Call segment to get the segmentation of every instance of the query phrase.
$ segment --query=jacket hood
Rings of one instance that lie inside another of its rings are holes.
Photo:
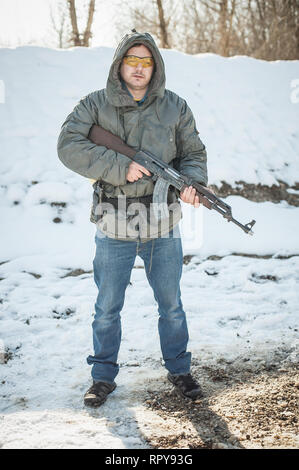
[[[165,71],[164,62],[157,46],[152,36],[148,33],[143,33],[134,32],[125,35],[116,49],[108,78],[106,88],[108,101],[114,106],[118,107],[125,106],[137,106],[131,96],[123,89],[119,71],[122,60],[127,51],[136,44],[142,44],[150,50],[153,56],[155,63],[155,68],[148,89],[148,100],[151,101],[153,97],[163,97],[165,89]]]

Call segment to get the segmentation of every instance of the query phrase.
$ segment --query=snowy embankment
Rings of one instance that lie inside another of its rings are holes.
[[[60,125],[79,99],[93,90],[104,87],[113,52],[110,48],[62,51],[31,47],[0,49],[0,78],[5,84],[5,102],[0,105],[1,172],[0,199],[1,227],[0,262],[0,352],[2,360],[0,389],[2,416],[0,442],[3,447],[74,447],[131,448],[145,447],[143,423],[155,419],[143,407],[142,394],[147,388],[166,387],[159,346],[156,305],[140,260],[136,261],[123,312],[123,341],[119,357],[121,371],[117,380],[118,387],[101,410],[89,412],[82,407],[82,396],[90,381],[89,370],[84,358],[92,351],[91,323],[96,292],[92,277],[95,226],[88,221],[93,188],[90,182],[63,167],[56,154],[56,143]],[[182,230],[185,255],[194,255],[184,269],[182,284],[183,303],[188,314],[191,350],[194,358],[202,364],[214,364],[223,359],[231,363],[242,357],[267,365],[278,351],[282,365],[296,362],[296,316],[298,311],[299,247],[299,208],[285,203],[254,203],[236,195],[225,199],[233,207],[233,215],[243,223],[257,219],[252,238],[214,212],[189,210],[185,205]],[[233,186],[239,181],[272,185],[282,180],[292,187],[299,179],[299,104],[291,101],[291,81],[299,77],[299,62],[265,62],[243,57],[226,59],[210,54],[190,56],[173,51],[163,51],[167,73],[167,87],[184,97],[194,112],[201,138],[207,147],[209,162],[209,184],[220,185],[222,180]]]

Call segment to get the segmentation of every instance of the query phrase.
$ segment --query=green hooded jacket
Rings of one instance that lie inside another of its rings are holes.
[[[101,231],[110,237],[127,240],[145,240],[165,235],[181,220],[181,209],[177,197],[177,191],[170,191],[168,202],[173,202],[174,208],[168,221],[162,226],[152,226],[149,235],[148,226],[151,222],[148,209],[147,216],[110,211],[104,212],[100,210],[103,194],[106,198],[140,198],[153,194],[154,184],[152,177],[145,175],[136,182],[128,182],[126,177],[131,160],[127,157],[105,147],[95,145],[87,138],[92,124],[98,124],[120,137],[130,146],[150,152],[184,174],[205,185],[207,184],[206,148],[200,140],[193,115],[185,100],[165,88],[165,71],[163,59],[150,33],[133,32],[125,36],[117,48],[113,60],[105,89],[94,91],[82,99],[68,116],[62,126],[58,141],[57,149],[59,158],[66,167],[82,175],[95,181],[93,185],[94,191],[90,220],[98,225]],[[122,86],[119,71],[122,60],[128,49],[140,43],[146,46],[152,53],[155,63],[155,67],[145,101],[139,106]],[[129,230],[124,232],[117,229],[115,223],[116,214]]]

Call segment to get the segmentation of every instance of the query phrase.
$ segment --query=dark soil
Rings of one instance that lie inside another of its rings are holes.
[[[192,401],[179,397],[170,384],[160,391],[148,390],[145,402],[147,407],[161,418],[160,427],[156,419],[153,429],[148,429],[146,439],[152,447],[164,449],[177,448],[298,448],[298,404],[299,374],[297,368],[293,365],[283,368],[276,364],[258,369],[250,361],[237,365],[226,364],[219,366],[195,366],[193,373],[202,386],[205,397],[196,401]]]

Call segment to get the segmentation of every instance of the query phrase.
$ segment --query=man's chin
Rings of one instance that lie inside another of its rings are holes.
[[[141,85],[146,86],[146,81],[143,77],[143,79],[139,78],[140,79],[135,78],[137,79],[132,79],[132,84]]]
[[[143,83],[139,83],[133,82],[135,83],[128,83],[128,85],[131,89],[136,90],[140,90],[145,89],[147,88],[147,84]]]

